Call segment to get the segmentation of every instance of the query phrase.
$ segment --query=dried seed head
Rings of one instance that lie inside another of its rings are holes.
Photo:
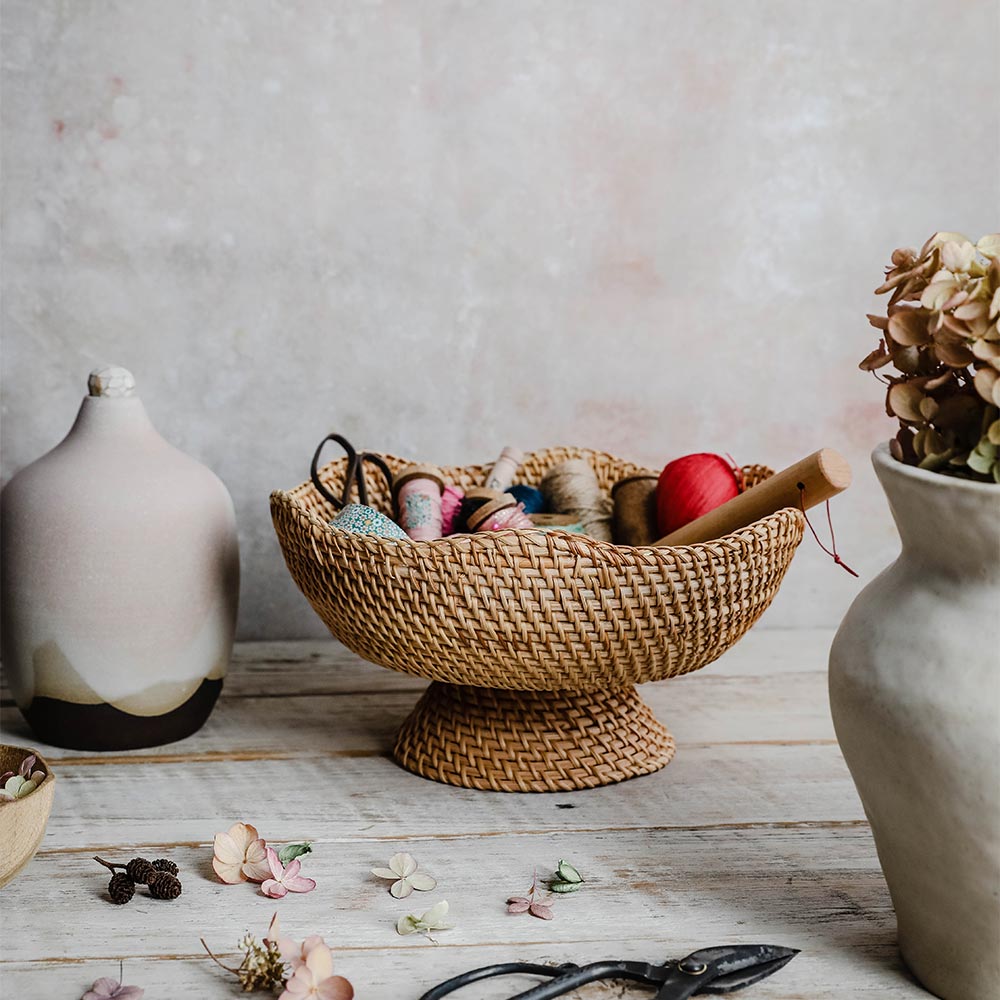
[[[108,892],[112,902],[118,904],[124,904],[129,902],[133,897],[135,890],[135,885],[132,879],[124,872],[120,872],[112,875],[108,888]]]

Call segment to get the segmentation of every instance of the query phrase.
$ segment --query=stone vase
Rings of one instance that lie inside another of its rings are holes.
[[[872,454],[875,470],[886,494],[902,541],[901,556],[858,595],[837,633],[830,656],[830,698],[837,736],[868,816],[897,916],[899,945],[906,964],[926,988],[946,1000],[979,1000],[1000,996],[1000,486],[962,480],[902,465],[882,445]]]
[[[68,435],[56,448],[14,476],[2,493],[2,562],[3,667],[14,698],[38,739],[62,747],[91,750],[123,749],[157,745],[181,739],[201,727],[216,701],[231,654],[238,597],[239,561],[233,504],[225,487],[211,471],[167,443],[156,431],[135,391],[131,374],[119,367],[92,372],[89,392]]]

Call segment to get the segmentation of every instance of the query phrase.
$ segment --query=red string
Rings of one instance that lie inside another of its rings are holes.
[[[830,535],[832,548],[827,548],[820,539],[809,519],[804,502],[805,488],[803,484],[799,482],[798,487],[800,495],[800,506],[806,522],[816,542],[824,553],[832,557],[835,563],[840,566],[853,576],[858,578],[859,574],[846,564],[838,554],[829,500],[825,501],[826,512]]]

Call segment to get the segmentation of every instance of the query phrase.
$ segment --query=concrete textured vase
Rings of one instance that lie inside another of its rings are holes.
[[[1000,486],[962,480],[902,465],[881,445],[873,454],[874,467],[888,498],[902,540],[901,556],[858,595],[836,635],[830,658],[830,698],[837,736],[869,818],[897,916],[899,945],[905,962],[925,987],[946,1000],[979,1000],[1000,996]]]
[[[60,445],[12,478],[2,495],[2,548],[3,666],[13,696],[40,741],[75,749],[106,750],[158,745],[188,736],[205,722],[218,696],[231,653],[238,597],[239,563],[233,506],[226,488],[213,473],[166,442],[153,427],[125,368],[96,368],[73,427]]]

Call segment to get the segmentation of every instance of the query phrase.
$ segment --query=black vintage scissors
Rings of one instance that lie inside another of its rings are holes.
[[[522,974],[549,977],[550,981],[514,995],[509,1000],[552,1000],[588,983],[601,980],[630,980],[656,988],[655,1000],[684,1000],[697,994],[725,994],[747,987],[769,976],[784,966],[798,953],[797,949],[768,945],[731,945],[698,950],[679,960],[658,965],[629,961],[604,961],[581,966],[573,964],[550,966],[516,962],[483,967],[455,977],[427,991],[419,1000],[439,1000],[452,992],[477,981],[512,974]]]
[[[321,441],[314,454],[310,469],[312,482],[317,490],[335,509],[340,510],[349,503],[349,496],[353,485],[357,486],[359,502],[364,505],[368,504],[364,467],[365,461],[374,464],[384,477],[390,494],[392,489],[393,475],[385,461],[379,455],[368,452],[358,453],[346,438],[336,433],[330,433]],[[342,446],[347,456],[347,465],[341,497],[337,497],[330,492],[319,476],[319,458],[325,446],[330,440]]]

